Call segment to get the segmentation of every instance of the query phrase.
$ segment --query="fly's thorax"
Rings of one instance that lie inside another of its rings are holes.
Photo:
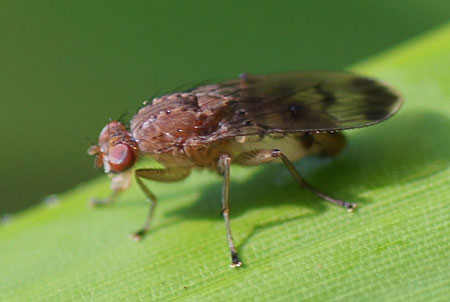
[[[140,150],[144,154],[160,154],[166,152],[170,152],[174,148],[183,148],[192,140],[207,136],[217,130],[220,126],[219,122],[223,115],[223,110],[218,106],[214,107],[205,101],[203,96],[187,93],[177,93],[154,99],[152,103],[141,108],[131,121],[131,131],[134,137],[139,143]]]

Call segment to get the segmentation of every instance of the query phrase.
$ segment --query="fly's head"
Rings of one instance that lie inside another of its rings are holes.
[[[139,157],[139,150],[137,142],[133,138],[130,132],[121,122],[115,121],[111,121],[103,128],[99,136],[99,140],[98,145],[91,146],[88,150],[88,154],[95,157],[95,167],[98,168],[104,167],[105,173],[121,173],[131,168]]]

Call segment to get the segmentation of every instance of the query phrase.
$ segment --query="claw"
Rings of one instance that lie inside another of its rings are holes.
[[[230,265],[231,268],[235,268],[240,267],[242,266],[242,262],[238,261],[240,262],[233,263],[233,261]]]
[[[236,252],[232,252],[231,256],[232,260],[231,264],[230,265],[231,268],[241,267],[242,265],[242,263],[239,258]]]
[[[344,206],[347,210],[349,212],[354,212],[356,210],[357,206],[357,204],[353,203],[346,202],[344,205]]]
[[[141,229],[143,230],[140,230],[130,235],[130,238],[138,242],[142,240],[146,234],[147,230]]]

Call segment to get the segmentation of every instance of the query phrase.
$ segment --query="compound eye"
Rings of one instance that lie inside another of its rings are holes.
[[[129,145],[125,144],[118,144],[111,148],[111,149],[108,153],[108,161],[112,170],[115,172],[121,172],[126,170],[133,166],[135,161],[135,157],[132,149]]]

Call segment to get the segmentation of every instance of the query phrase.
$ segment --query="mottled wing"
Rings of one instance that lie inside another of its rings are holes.
[[[199,87],[191,91],[200,95],[207,94],[211,96],[223,98],[229,107],[228,114],[221,120],[219,129],[208,138],[212,140],[236,136],[276,133],[324,131],[335,131],[368,126],[384,120],[396,113],[402,104],[402,98],[389,87],[382,83],[372,79],[344,72],[301,72],[261,76],[253,76],[243,75],[238,79],[218,84]]]

